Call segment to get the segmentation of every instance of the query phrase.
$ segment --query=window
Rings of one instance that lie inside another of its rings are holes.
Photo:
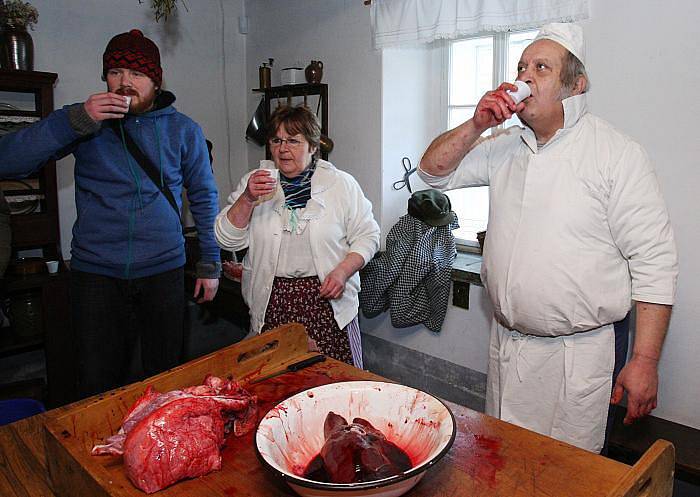
[[[446,47],[446,58],[447,71],[445,96],[447,95],[445,123],[447,129],[452,129],[472,117],[477,104],[481,97],[504,81],[514,81],[517,75],[517,64],[523,50],[536,36],[537,30],[520,32],[502,33],[450,42]],[[460,226],[454,233],[460,245],[477,246],[476,233],[486,229],[489,208],[488,187],[476,187],[456,190],[448,192],[454,211],[458,214]],[[518,117],[514,116],[500,126],[507,127],[519,123]]]

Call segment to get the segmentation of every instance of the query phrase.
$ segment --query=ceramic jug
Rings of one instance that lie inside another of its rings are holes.
[[[305,68],[305,77],[308,83],[316,84],[321,82],[323,74],[323,61],[316,61],[312,60],[310,64]]]

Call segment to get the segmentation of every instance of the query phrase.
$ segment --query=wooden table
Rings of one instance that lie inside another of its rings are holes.
[[[64,407],[0,428],[0,497],[53,497],[144,496],[125,477],[120,458],[89,456],[89,449],[95,441],[117,430],[123,412],[149,383],[162,390],[197,383],[207,370],[220,375],[222,366],[232,371],[243,383],[270,372],[283,369],[288,364],[308,355],[304,328],[292,326],[244,341],[142,382]],[[658,441],[633,468],[457,405],[449,404],[457,420],[458,432],[450,452],[406,495],[410,497],[499,496],[565,496],[569,497],[634,496],[671,496],[673,448],[668,442]],[[266,471],[255,456],[253,433],[240,438],[231,437],[223,450],[223,469],[201,478],[181,482],[156,494],[165,497],[199,495],[237,497],[246,496],[295,496],[286,484]],[[339,381],[383,378],[330,359],[304,370],[245,386],[260,399],[260,417],[279,401],[310,387]]]

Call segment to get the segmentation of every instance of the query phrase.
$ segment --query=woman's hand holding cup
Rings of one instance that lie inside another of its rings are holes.
[[[278,169],[263,169],[261,168],[252,173],[248,180],[248,183],[244,194],[247,200],[252,203],[256,203],[260,200],[266,200],[273,197],[277,184]]]

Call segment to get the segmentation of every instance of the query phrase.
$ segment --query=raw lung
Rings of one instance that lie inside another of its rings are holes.
[[[147,493],[152,493],[167,487],[182,479],[198,477],[221,468],[220,450],[229,431],[238,437],[253,429],[257,420],[257,398],[251,395],[236,382],[208,375],[203,384],[184,389],[161,393],[149,386],[144,393],[134,404],[125,418],[118,433],[107,439],[105,444],[94,446],[92,455],[110,454],[115,455],[122,454],[127,475],[134,485]]]

